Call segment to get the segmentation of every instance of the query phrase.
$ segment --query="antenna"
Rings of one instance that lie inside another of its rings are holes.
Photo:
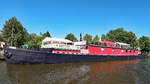
[[[80,41],[82,41],[82,34],[80,32]]]

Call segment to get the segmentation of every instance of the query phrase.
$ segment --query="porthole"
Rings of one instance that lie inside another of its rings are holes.
[[[130,53],[132,53],[132,50],[130,50]]]
[[[101,48],[101,51],[104,51],[104,48]]]
[[[122,54],[124,51],[125,50],[121,50]]]
[[[115,52],[115,49],[111,50],[114,52]]]

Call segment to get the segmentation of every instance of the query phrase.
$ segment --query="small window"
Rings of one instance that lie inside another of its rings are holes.
[[[130,50],[130,53],[132,53],[132,50]]]
[[[44,45],[47,45],[49,43],[45,42]]]
[[[126,53],[128,53],[128,50],[126,50]]]
[[[122,54],[124,51],[125,50],[121,50]]]
[[[104,48],[101,48],[101,51],[104,51]]]
[[[135,54],[135,49],[134,52]]]
[[[114,52],[115,52],[115,49],[111,50]]]
[[[51,41],[49,41],[48,44],[51,44]]]

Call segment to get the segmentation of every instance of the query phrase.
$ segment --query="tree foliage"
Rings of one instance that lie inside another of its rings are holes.
[[[135,34],[136,33],[130,32],[125,31],[123,28],[117,28],[119,29],[111,30],[109,31],[106,36],[106,39],[112,41],[121,42],[131,44],[131,47],[135,48],[137,43],[136,42],[137,38]]]
[[[107,40],[114,41],[127,43],[129,41],[128,36],[128,32],[126,31],[122,28],[117,28],[119,29],[111,30],[106,34]]]
[[[149,37],[143,36],[138,39],[139,45],[140,48],[142,52],[150,52],[150,41]]]
[[[47,31],[45,31],[47,32],[42,34],[40,31],[40,35],[44,38],[47,37],[51,37],[50,33]]]
[[[67,35],[66,35],[65,39],[72,40],[70,41],[77,42],[78,41],[76,37],[71,33]]]
[[[42,43],[42,40],[46,38],[44,37],[51,37],[50,33],[47,31],[47,32],[42,34],[41,32],[40,35],[38,35],[34,33],[28,34],[27,37],[28,41],[25,43],[27,44],[31,47],[35,46],[39,46],[40,47]]]
[[[27,38],[29,40],[25,43],[27,44],[31,47],[36,46],[41,46],[42,41],[42,37],[37,35],[34,33],[30,34],[29,33]]]
[[[0,33],[0,40],[1,42],[5,40],[4,39],[2,33]]]
[[[128,32],[129,37],[128,35],[129,41],[129,43],[132,48],[137,48],[138,46],[137,38],[135,34],[136,33],[130,32]]]
[[[105,34],[102,34],[101,39],[102,41],[106,40],[106,38]]]
[[[88,34],[87,34],[82,38],[89,43],[93,42],[92,41],[92,35]]]
[[[8,21],[7,20],[3,26],[2,30],[2,34],[5,41],[8,41],[8,44],[11,44],[12,42],[12,46],[20,46],[24,44],[27,31],[26,30],[22,25],[17,19],[16,17],[14,17],[10,18]]]
[[[96,35],[93,40],[93,43],[96,44],[99,42],[99,37],[100,36]]]

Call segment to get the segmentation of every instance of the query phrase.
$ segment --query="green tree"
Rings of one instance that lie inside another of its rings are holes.
[[[136,33],[130,32],[125,31],[123,28],[117,28],[119,29],[111,30],[109,31],[106,36],[106,39],[111,41],[122,42],[127,43],[132,45],[130,46],[134,48],[136,46],[136,42],[137,38],[135,34]]]
[[[1,42],[4,41],[2,33],[0,31],[0,40]]]
[[[50,37],[51,37],[50,33],[47,31],[45,31],[47,32],[42,34],[42,33],[39,34],[43,37],[41,38]]]
[[[89,43],[92,43],[92,35],[88,34],[87,34],[82,38]]]
[[[132,48],[137,48],[138,47],[137,38],[135,34],[136,33],[130,32],[128,32],[129,43]]]
[[[122,28],[117,28],[119,29],[111,30],[110,30],[106,35],[107,40],[114,41],[127,43],[129,41],[128,36],[128,32],[126,31]]]
[[[51,37],[50,33],[48,31],[45,33],[41,33],[40,31],[40,35],[34,34],[36,33],[27,34],[26,40],[27,38],[26,44],[30,45],[29,46],[29,47],[38,46],[40,47],[42,43],[42,40],[46,37]]]
[[[97,35],[96,35],[93,40],[93,41],[94,44],[98,44],[99,40],[99,36]]]
[[[146,53],[150,52],[150,41],[149,37],[143,36],[138,39],[139,45],[140,48],[142,52],[148,52]]]
[[[102,41],[106,40],[106,38],[105,34],[102,34],[101,39]]]
[[[8,21],[7,20],[3,26],[2,30],[2,34],[5,41],[8,41],[9,46],[11,44],[13,46],[20,46],[24,44],[26,36],[27,31],[26,30],[22,25],[17,19],[16,17],[14,17],[10,18]]]
[[[29,47],[37,46],[41,46],[42,41],[42,37],[37,35],[33,33],[32,34],[28,34],[28,38],[27,36],[28,40],[28,41],[25,43],[29,45]]]
[[[78,41],[76,37],[71,33],[69,34],[64,38],[70,40],[74,42],[77,42]]]

